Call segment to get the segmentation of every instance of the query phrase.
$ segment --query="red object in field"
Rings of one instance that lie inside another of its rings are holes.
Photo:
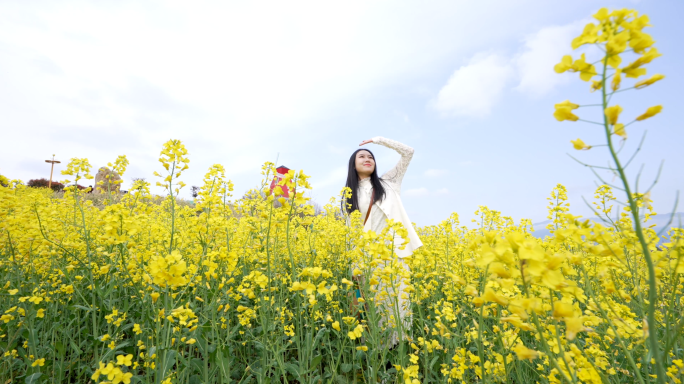
[[[272,193],[277,184],[284,176],[290,169],[282,165],[276,168],[276,175],[270,185],[270,190]],[[289,191],[287,186],[283,185],[281,185],[281,190],[282,188],[283,193],[280,197],[289,198]]]

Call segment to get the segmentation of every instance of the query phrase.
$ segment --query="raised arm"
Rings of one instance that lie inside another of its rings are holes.
[[[381,176],[385,180],[400,186],[407,169],[414,153],[414,149],[399,142],[382,137],[375,137],[370,140],[374,143],[393,149],[399,153],[401,157],[397,164],[391,169]]]

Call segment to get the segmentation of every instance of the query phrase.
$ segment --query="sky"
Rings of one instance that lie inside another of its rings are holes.
[[[629,127],[622,155],[626,157],[637,148],[643,132],[649,134],[627,173],[633,182],[643,163],[639,190],[644,190],[665,162],[652,196],[657,213],[672,212],[677,191],[683,191],[684,135],[681,124],[684,111],[681,38],[684,34],[684,2],[675,0],[477,1],[215,1],[0,1],[0,175],[25,180],[49,176],[50,166],[43,161],[56,154],[56,174],[73,158],[88,158],[95,171],[124,154],[131,163],[123,177],[125,190],[134,178],[143,177],[154,184],[153,172],[164,170],[157,159],[165,141],[179,138],[189,151],[190,168],[181,178],[188,186],[199,185],[211,164],[222,163],[238,197],[261,182],[260,167],[267,160],[311,175],[313,201],[323,205],[345,185],[348,158],[363,140],[382,135],[415,148],[415,154],[402,184],[402,200],[410,218],[420,226],[437,224],[456,211],[466,225],[481,204],[517,220],[545,221],[548,194],[559,183],[567,187],[572,214],[591,216],[582,198],[591,200],[599,179],[588,169],[571,158],[605,167],[610,162],[605,146],[576,152],[569,141],[579,138],[594,146],[605,142],[601,127],[583,122],[558,122],[553,118],[554,104],[568,99],[579,104],[600,103],[600,96],[574,74],[555,74],[553,67],[565,53],[598,58],[599,51],[584,48],[573,52],[569,44],[600,7],[633,8],[649,16],[653,27],[647,28],[662,56],[648,66],[648,76],[661,72],[667,78],[649,88],[617,94],[613,100],[623,106],[625,122],[654,105],[663,104],[662,114]],[[400,156],[388,148],[370,144],[381,174],[393,166]],[[577,113],[586,120],[601,119],[601,110],[581,107]],[[607,182],[618,182],[612,174],[598,170]],[[181,195],[190,198],[189,186]]]

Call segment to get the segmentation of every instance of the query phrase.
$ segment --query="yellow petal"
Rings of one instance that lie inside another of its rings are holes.
[[[573,145],[574,149],[579,150],[587,150],[591,148],[591,146],[585,144],[582,140],[578,138],[577,140],[572,140],[571,142]]]
[[[661,74],[656,74],[651,77],[651,78],[638,82],[633,86],[637,89],[645,88],[646,87],[660,80],[662,80],[665,76]]]
[[[627,139],[627,134],[625,129],[624,128],[624,124],[619,123],[614,126],[614,132],[615,134],[620,136],[624,139]]]
[[[636,118],[637,121],[641,121],[649,118],[652,117],[661,112],[663,107],[660,105],[656,106],[655,106],[648,108],[646,112]]]
[[[518,359],[523,360],[525,359],[530,360],[537,358],[538,354],[538,352],[533,350],[526,347],[520,341],[520,343],[516,345],[513,349],[516,353]]]
[[[573,110],[579,107],[579,105],[570,102],[567,100],[561,103],[555,104],[555,108],[554,117],[559,121],[563,121],[567,120],[572,121],[576,121],[580,118],[571,112]]]
[[[621,81],[621,70],[619,69],[617,69],[615,74],[611,83],[611,87],[613,91],[617,91],[620,87]]]
[[[577,104],[573,103],[568,100],[565,100],[565,101],[555,104],[555,108],[569,108],[573,110],[578,108],[580,106]]]
[[[631,78],[636,78],[641,76],[646,75],[647,71],[645,68],[624,68],[623,71],[626,77]]]
[[[569,317],[565,318],[566,330],[566,338],[569,340],[573,340],[578,332],[585,330],[583,323],[583,317]]]
[[[572,67],[572,56],[568,55],[564,55],[562,59],[560,63],[559,63],[554,66],[554,71],[557,73],[562,73],[568,70]]]
[[[600,21],[603,21],[608,19],[610,15],[610,14],[607,8],[601,8],[597,13],[593,15],[594,18]]]
[[[557,318],[570,317],[574,316],[574,308],[572,304],[556,301],[554,304],[553,316]]]
[[[620,114],[623,110],[621,106],[617,105],[613,105],[615,106],[607,107],[605,110],[605,114],[608,119],[609,123],[612,125],[616,124]]]

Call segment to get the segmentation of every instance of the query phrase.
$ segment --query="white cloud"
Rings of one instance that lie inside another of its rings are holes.
[[[442,88],[432,106],[444,115],[459,116],[483,116],[489,114],[504,92],[509,82],[517,82],[516,90],[534,97],[545,95],[557,86],[569,82],[569,74],[557,74],[553,69],[554,65],[559,62],[563,55],[573,53],[569,42],[579,34],[588,20],[584,19],[566,25],[545,27],[525,38],[522,45],[515,54],[509,56],[493,53],[478,53],[473,56],[468,64],[457,69]]]
[[[500,97],[505,88],[506,84],[514,75],[514,70],[509,60],[500,55],[479,53],[472,58],[468,64],[457,69],[439,92],[433,106],[444,115],[465,116],[483,116],[489,114],[493,107]]]
[[[573,38],[580,34],[587,20],[581,20],[567,25],[546,27],[525,38],[524,47],[514,60],[519,75],[519,83],[516,89],[520,91],[537,97],[548,93],[555,87],[570,81],[567,74],[560,75],[553,70],[554,65],[559,62],[563,55],[571,54],[572,50],[569,43]]]
[[[359,144],[332,122],[340,116],[361,115],[364,121],[382,121],[382,114],[394,111],[389,123],[409,127],[423,117],[412,103],[416,94],[428,97],[436,91],[426,86],[451,58],[492,47],[509,38],[529,32],[531,24],[546,16],[524,10],[546,7],[544,0],[498,1],[496,13],[488,2],[442,0],[426,3],[407,3],[397,8],[392,3],[357,0],[341,3],[300,0],[286,4],[276,0],[242,4],[209,0],[197,3],[120,1],[115,3],[38,0],[34,2],[0,2],[0,130],[6,143],[16,143],[0,150],[0,172],[23,180],[50,175],[40,154],[56,153],[64,167],[71,157],[87,157],[95,169],[125,153],[132,164],[123,179],[128,183],[131,177],[148,177],[161,167],[156,157],[166,139],[181,139],[187,147],[193,163],[182,179],[190,185],[198,185],[210,164],[223,163],[238,195],[258,183],[260,164],[280,157],[278,162],[311,174],[319,196],[335,196],[344,182],[344,171],[335,171],[336,166],[346,164],[346,147]],[[458,97],[445,88],[439,105],[445,114],[459,113]],[[477,57],[459,72],[462,77],[488,63],[501,67],[496,55]],[[387,95],[411,94],[410,103],[381,106]],[[486,108],[476,105],[462,113],[479,113]],[[502,35],[499,27],[505,23],[508,37]],[[487,101],[489,93],[478,97]]]
[[[435,178],[443,176],[447,174],[448,174],[448,170],[438,169],[429,169],[424,172],[425,177]]]
[[[435,193],[437,195],[447,195],[449,194],[449,190],[446,188],[440,188],[442,189],[438,189]]]
[[[428,196],[429,192],[427,188],[423,187],[422,188],[412,189],[410,189],[404,192],[405,197],[406,196],[413,197],[419,197]]]
[[[496,27],[506,21],[508,31],[524,31],[537,16],[527,11],[510,21],[510,12],[518,11],[521,5],[503,1],[494,14],[488,4],[458,0],[407,4],[398,8],[389,3],[354,0],[338,4],[309,0],[286,3],[275,0],[253,3],[210,1],[188,4],[181,2],[118,2],[110,4],[65,0],[58,2],[39,0],[35,3],[0,1],[0,129],[6,142],[30,144],[30,152],[25,145],[8,146],[0,154],[3,174],[24,179],[44,176],[45,169],[31,153],[57,153],[60,159],[87,157],[96,168],[124,153],[130,158],[130,176],[149,176],[159,165],[155,156],[169,137],[183,140],[189,150],[193,164],[184,177],[191,185],[200,181],[209,164],[222,163],[234,179],[237,191],[253,185],[261,163],[274,160],[279,152],[292,167],[300,160],[312,175],[328,176],[327,163],[307,161],[303,146],[314,143],[340,141],[337,131],[322,129],[320,122],[348,113],[370,110],[363,100],[366,96],[384,93],[389,84],[405,87],[412,81],[433,73],[445,58],[501,39]],[[400,109],[397,117],[410,124],[409,110]],[[330,180],[326,191],[337,193],[338,186]],[[543,0],[525,0],[530,6]],[[469,39],[452,39],[469,33]]]

